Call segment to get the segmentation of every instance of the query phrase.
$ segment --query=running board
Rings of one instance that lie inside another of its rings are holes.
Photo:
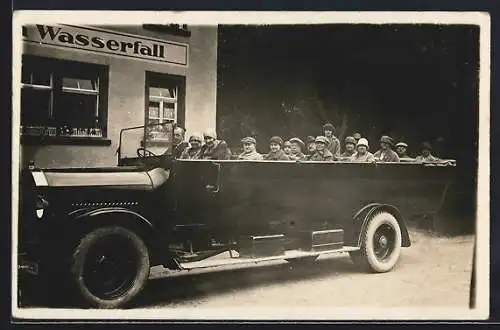
[[[221,267],[219,266],[236,265],[257,263],[271,261],[293,259],[308,257],[318,256],[326,254],[343,253],[347,252],[358,251],[360,247],[349,246],[345,246],[342,248],[338,249],[310,252],[298,250],[289,250],[284,252],[284,254],[277,256],[262,257],[256,258],[249,258],[237,257],[213,260],[205,260],[190,262],[180,263],[181,269],[185,270],[189,270],[202,268]]]

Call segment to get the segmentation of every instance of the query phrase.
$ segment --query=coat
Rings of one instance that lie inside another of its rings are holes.
[[[303,153],[301,153],[303,152],[299,153],[295,155],[291,154],[289,155],[289,159],[295,161],[300,161],[307,160],[307,156]]]
[[[440,159],[436,157],[431,154],[430,154],[427,156],[426,157],[421,155],[417,156],[415,161],[418,162],[439,162],[440,160]]]
[[[288,155],[287,156],[283,150],[279,150],[276,152],[269,152],[269,153],[264,155],[263,158],[263,159],[268,160],[290,160],[290,158]]]
[[[328,138],[328,139],[330,142],[327,148],[332,154],[335,158],[338,158],[340,155],[340,151],[341,147],[340,142],[338,138],[334,136]]]
[[[201,148],[200,148],[196,150],[190,147],[188,148],[186,148],[180,156],[179,158],[182,159],[200,159],[201,157]]]
[[[186,149],[189,147],[189,143],[184,141],[178,144],[173,146],[173,154],[175,158],[179,158],[184,151]]]
[[[375,160],[374,155],[371,153],[367,151],[364,155],[361,155],[357,152],[356,151],[350,159],[350,160],[354,162],[374,162]]]
[[[345,151],[341,154],[340,155],[339,159],[345,161],[349,161],[356,152],[357,151],[352,151],[354,152],[350,153],[346,151]]]
[[[333,155],[328,149],[324,149],[323,153],[317,150],[310,156],[308,160],[313,161],[332,161],[334,160],[334,156]]]
[[[391,149],[384,150],[380,149],[373,155],[377,161],[388,162],[398,162],[400,161],[399,157],[396,152]]]
[[[263,158],[263,156],[259,153],[255,151],[248,153],[241,153],[238,157],[238,159],[243,160],[262,160]]]
[[[231,158],[231,154],[232,154],[225,141],[221,140],[215,140],[214,143],[213,147],[209,148],[206,144],[202,146],[201,151],[201,159],[222,160],[226,160]]]

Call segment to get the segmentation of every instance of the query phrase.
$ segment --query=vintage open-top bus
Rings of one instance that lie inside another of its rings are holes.
[[[451,161],[430,164],[416,163],[378,163],[212,160],[179,160],[172,157],[172,123],[161,126],[167,137],[163,140],[150,140],[144,126],[121,130],[118,166],[109,168],[26,168],[21,172],[19,220],[19,273],[28,273],[59,287],[88,305],[99,308],[120,308],[132,301],[146,285],[151,267],[158,265],[177,270],[283,259],[295,264],[307,265],[322,254],[348,252],[353,263],[370,272],[386,272],[392,269],[400,257],[401,248],[411,245],[405,221],[411,217],[438,212],[453,181],[455,163]],[[213,260],[208,258],[228,251],[231,257]]]

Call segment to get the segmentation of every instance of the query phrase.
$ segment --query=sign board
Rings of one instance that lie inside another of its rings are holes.
[[[76,49],[125,57],[175,64],[186,66],[188,65],[188,45],[186,44],[155,39],[149,37],[133,35],[120,32],[111,31],[90,27],[83,27],[68,25],[53,24],[49,25],[36,24],[36,25],[25,26],[23,30],[23,41],[30,43],[43,44],[56,47]]]

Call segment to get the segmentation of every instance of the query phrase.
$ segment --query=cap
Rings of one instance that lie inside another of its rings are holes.
[[[422,150],[427,150],[431,151],[432,149],[432,147],[430,143],[428,142],[423,142],[422,145]]]
[[[346,144],[350,143],[356,145],[357,142],[355,138],[351,136],[348,136],[347,138],[346,136],[345,143]]]
[[[407,148],[408,146],[406,143],[402,142],[398,142],[395,146],[397,147],[401,146]]]
[[[197,133],[194,133],[190,136],[189,141],[189,142],[193,141],[197,141],[201,143],[202,143],[203,139],[203,137],[201,133],[195,132]]]
[[[361,139],[362,135],[361,137],[361,134],[356,132],[356,133],[353,134],[353,137],[357,140]]]
[[[294,137],[289,140],[290,143],[295,143],[299,144],[299,145],[302,151],[305,147],[305,144],[304,143],[300,138]]]
[[[256,144],[256,142],[255,138],[251,137],[245,137],[241,139],[241,143],[245,144],[248,143]]]
[[[316,144],[318,142],[326,144],[329,144],[329,141],[327,137],[323,136],[317,136],[315,140]]]
[[[218,138],[217,137],[217,136],[216,132],[212,130],[209,130],[203,133],[204,137],[210,137],[214,139]]]
[[[385,143],[386,143],[392,146],[393,145],[393,141],[391,137],[385,135],[381,137],[380,142]]]
[[[366,138],[360,138],[358,142],[357,143],[357,147],[361,146],[365,146],[368,149],[369,148],[368,141]]]
[[[335,131],[335,126],[334,128],[333,124],[329,123],[327,123],[323,125],[323,130],[326,130]]]
[[[313,136],[307,136],[306,138],[306,142],[307,144],[314,143],[315,141],[315,137]]]
[[[272,136],[269,141],[270,144],[273,143],[279,144],[280,146],[283,145],[283,139],[279,136]]]
[[[285,145],[290,146],[291,142],[288,140],[284,142],[283,145],[285,146],[287,146]]]

